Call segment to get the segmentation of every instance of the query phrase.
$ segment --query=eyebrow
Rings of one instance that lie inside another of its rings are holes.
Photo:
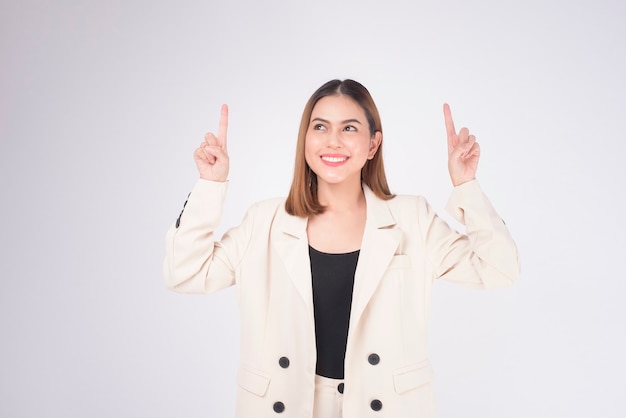
[[[357,123],[361,125],[363,124],[357,119],[349,119],[339,122],[342,124],[353,123]],[[326,123],[330,124],[330,121],[327,120],[322,118],[317,117],[313,119],[312,118],[311,123],[317,121]]]

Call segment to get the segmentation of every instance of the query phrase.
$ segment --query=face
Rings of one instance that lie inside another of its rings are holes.
[[[341,95],[325,96],[317,102],[313,109],[305,140],[305,158],[308,165],[317,176],[319,185],[327,184],[339,184],[345,182],[360,184],[361,169],[369,159],[373,158],[381,142],[381,135],[378,131],[372,138],[365,113],[362,107],[351,98]]]

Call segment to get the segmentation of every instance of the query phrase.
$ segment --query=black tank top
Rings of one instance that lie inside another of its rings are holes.
[[[350,253],[334,254],[320,252],[309,246],[309,252],[311,265],[313,296],[315,325],[317,356],[316,374],[323,376],[338,379],[344,379],[344,364],[354,281],[354,277],[359,255],[359,250]]]

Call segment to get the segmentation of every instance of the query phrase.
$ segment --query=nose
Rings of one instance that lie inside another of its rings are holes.
[[[329,132],[328,137],[328,145],[333,148],[339,148],[343,145],[342,144],[340,136],[340,131],[334,129]]]

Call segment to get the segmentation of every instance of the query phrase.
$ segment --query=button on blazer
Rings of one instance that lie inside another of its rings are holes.
[[[367,217],[355,278],[346,352],[343,394],[343,413],[345,418],[384,417],[402,418],[417,417],[433,418],[437,416],[432,388],[433,372],[428,353],[428,328],[431,287],[438,278],[477,288],[509,287],[518,277],[520,269],[517,249],[505,225],[474,180],[453,188],[447,209],[466,227],[466,234],[458,233],[436,215],[423,197],[401,195],[387,201],[378,198],[364,185]],[[240,365],[238,371],[236,414],[237,418],[312,417],[315,382],[316,350],[310,263],[306,230],[307,219],[286,214],[283,197],[256,203],[249,209],[240,225],[227,231],[219,241],[213,234],[220,221],[227,183],[199,180],[192,191],[182,214],[167,234],[164,273],[167,286],[174,291],[186,293],[210,293],[237,284],[241,327]]]

